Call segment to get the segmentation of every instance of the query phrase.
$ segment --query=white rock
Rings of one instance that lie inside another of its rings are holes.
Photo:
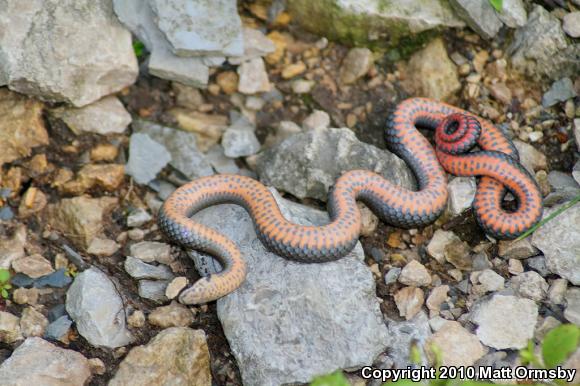
[[[406,321],[412,319],[421,309],[424,302],[424,295],[423,291],[419,288],[415,287],[405,287],[395,293],[394,298],[396,304],[399,311],[400,316],[405,317]]]
[[[548,289],[548,285],[544,278],[534,271],[529,271],[520,274],[512,278],[511,281],[512,286],[520,296],[531,299],[538,302],[542,301],[546,296]]]
[[[565,296],[566,307],[564,313],[564,317],[569,321],[577,325],[580,325],[580,288],[575,287],[567,289]]]
[[[448,206],[450,213],[455,217],[471,207],[473,200],[475,196],[476,184],[474,177],[457,177],[450,181],[448,185],[449,197]]]
[[[419,262],[415,260],[411,260],[402,270],[398,278],[399,282],[408,286],[417,286],[415,287],[428,286],[431,282],[431,277],[424,265]]]
[[[504,349],[519,349],[525,347],[529,339],[533,337],[538,315],[538,307],[535,302],[529,299],[521,299],[514,296],[496,295],[489,300],[485,300],[478,304],[474,308],[471,313],[471,320],[479,326],[476,331],[476,334],[482,343],[499,350]]]
[[[53,114],[63,120],[67,125],[76,135],[85,132],[101,134],[102,135],[123,133],[131,122],[131,116],[126,110],[118,98],[114,96],[108,96],[90,104],[80,108],[61,108],[53,110]]]
[[[153,180],[157,175],[171,160],[171,155],[165,147],[152,139],[149,135],[141,133],[131,135],[129,150],[129,160],[125,168],[126,173],[134,178],[137,183],[142,184],[146,184]]]
[[[434,288],[429,295],[427,299],[426,304],[431,313],[435,315],[439,313],[440,307],[448,298],[449,285],[441,285]]]
[[[455,242],[462,241],[452,232],[439,229],[435,231],[431,240],[427,246],[427,253],[440,263],[442,264],[445,263],[445,248],[452,243]]]
[[[275,51],[276,48],[273,42],[269,39],[259,30],[247,27],[243,27],[243,38],[244,52],[242,56],[236,57],[229,57],[228,62],[234,65],[238,65],[248,60],[265,56]]]
[[[476,277],[476,281],[480,283],[480,287],[482,291],[482,293],[498,291],[502,290],[504,288],[505,280],[504,278],[491,269],[486,269],[474,277]],[[471,281],[476,284],[473,280]]]
[[[570,36],[574,38],[580,37],[580,10],[575,12],[571,12],[565,15],[563,19],[563,24],[562,26],[564,31]]]
[[[302,123],[303,130],[325,129],[330,127],[330,116],[326,112],[319,110],[316,110],[306,117]]]
[[[549,301],[555,304],[559,305],[563,304],[565,295],[567,288],[567,284],[568,284],[566,279],[555,279],[552,283],[548,291],[548,297]]]
[[[479,341],[477,337],[464,328],[460,323],[453,321],[449,321],[442,326],[427,342],[427,346],[434,345],[441,351],[442,366],[471,366],[486,353],[486,350]]]
[[[143,241],[130,246],[130,252],[131,256],[135,257],[143,261],[148,263],[156,261],[160,263],[167,264],[172,263],[171,250],[171,246],[165,243],[152,241]]]
[[[138,209],[132,211],[127,217],[127,226],[130,227],[139,227],[152,220],[152,216],[144,209],[142,208],[136,208]]]
[[[240,93],[249,94],[249,95],[261,92],[267,92],[271,90],[271,86],[265,66],[264,61],[260,58],[255,58],[241,64],[237,70],[239,77],[238,89]]]

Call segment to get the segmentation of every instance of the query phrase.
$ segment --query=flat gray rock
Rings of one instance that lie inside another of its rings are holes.
[[[202,58],[178,57],[172,51],[170,45],[153,20],[155,16],[147,0],[113,0],[114,9],[119,19],[146,47],[151,53],[148,64],[149,73],[164,79],[173,80],[194,87],[206,87],[209,77],[209,69]]]
[[[256,236],[251,219],[242,208],[234,205],[221,205],[203,210],[194,216],[195,220],[217,229],[237,244],[248,265],[248,277],[238,290],[217,301],[218,315],[231,348],[239,365],[244,385],[277,385],[296,382],[308,382],[316,375],[328,373],[340,368],[357,368],[371,364],[376,356],[386,348],[387,332],[376,296],[374,280],[369,269],[363,262],[363,252],[359,243],[348,256],[335,262],[320,264],[302,264],[285,259],[267,251]],[[328,214],[282,199],[275,194],[285,216],[290,220],[305,225],[322,224],[328,221]],[[220,269],[213,259],[196,252],[191,252],[199,271],[206,274]]]
[[[95,268],[89,268],[76,276],[74,281],[68,289],[66,299],[66,308],[67,312],[76,324],[78,332],[92,345],[110,348],[117,348],[131,343],[133,339],[126,325],[125,311],[123,307],[123,302],[115,286],[105,273]]]
[[[124,265],[126,272],[132,277],[136,279],[144,279],[167,280],[172,280],[174,276],[171,270],[168,266],[162,265],[157,266],[150,264],[148,264],[137,258],[131,256],[127,256]]]
[[[146,184],[153,180],[156,176],[171,160],[171,155],[165,147],[152,139],[149,135],[142,133],[136,133],[131,136],[129,150],[129,159],[126,165],[125,170],[126,174],[131,175],[138,184]]]
[[[560,102],[564,102],[576,96],[576,91],[573,83],[571,79],[567,77],[565,77],[553,83],[550,89],[543,95],[542,102],[543,107],[550,107],[555,105]]]
[[[198,148],[195,134],[164,126],[145,120],[136,120],[132,126],[136,132],[147,134],[150,138],[164,146],[171,155],[171,159],[170,164],[189,178],[193,179],[214,174],[213,170],[203,153]]]
[[[338,177],[345,171],[356,169],[370,170],[382,175],[388,180],[396,184],[409,189],[414,188],[414,177],[403,161],[393,154],[387,151],[359,141],[351,130],[344,128],[315,130],[296,134],[286,139],[276,146],[260,154],[257,163],[257,171],[262,182],[300,198],[310,197],[326,201],[329,188],[333,185]]]
[[[450,3],[462,19],[474,30],[481,36],[486,39],[491,39],[498,33],[502,26],[502,23],[489,1],[473,0],[450,0]]]
[[[133,83],[138,75],[138,68],[131,42],[131,35],[118,21],[113,12],[111,2],[107,0],[31,0],[26,2],[16,1],[7,1],[3,3],[0,15],[0,31],[11,31],[0,35],[0,86],[5,85],[15,91],[52,101],[67,102],[79,107],[95,101],[106,95],[116,92]],[[74,60],[63,60],[63,58],[74,58]]]
[[[238,56],[244,53],[241,19],[238,14],[236,0],[148,0],[155,17],[153,17],[158,27],[163,33],[175,54],[182,57],[208,55]]]
[[[410,320],[401,322],[387,319],[388,335],[388,356],[393,362],[396,368],[406,368],[410,362],[410,350],[413,343],[416,343],[423,353],[423,348],[428,339],[432,335],[428,318],[425,312],[421,311]],[[421,356],[425,359],[425,354]]]

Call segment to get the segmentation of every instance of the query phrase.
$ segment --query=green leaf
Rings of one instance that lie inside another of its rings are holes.
[[[0,269],[0,283],[7,283],[10,279],[10,275],[11,277],[9,270],[4,269]]]
[[[547,333],[544,338],[542,345],[542,354],[546,368],[554,368],[558,365],[561,364],[568,358],[570,354],[574,352],[578,346],[580,341],[580,327],[572,324],[565,324],[555,328]]]
[[[489,0],[490,3],[496,11],[501,12],[502,12],[503,8],[503,0]]]
[[[9,296],[8,291],[6,289],[2,288],[0,292],[1,296],[5,299],[7,299]]]
[[[143,55],[143,52],[145,47],[143,43],[139,41],[134,41],[133,44],[133,48],[136,56],[139,58]]]
[[[311,382],[310,386],[351,386],[347,379],[341,371],[336,371],[336,372],[329,374],[317,377]]]
[[[522,364],[526,365],[531,363],[535,363],[534,345],[533,340],[529,340],[528,343],[527,347],[523,348],[519,351],[520,358],[522,362]]]

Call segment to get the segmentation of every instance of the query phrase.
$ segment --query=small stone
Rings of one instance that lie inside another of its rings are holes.
[[[359,79],[365,76],[372,66],[374,61],[372,52],[367,48],[352,48],[348,53],[343,61],[339,71],[339,79],[341,83],[346,85],[354,83]]]
[[[360,202],[357,202],[357,206],[361,215],[361,225],[360,236],[367,237],[373,235],[379,223],[379,219],[367,206]]]
[[[454,279],[459,282],[463,279],[463,274],[460,270],[456,269],[452,269],[448,271],[448,274]]]
[[[448,183],[449,198],[448,205],[450,213],[454,216],[456,216],[462,213],[471,207],[475,195],[476,185],[474,177],[456,177]]]
[[[519,296],[528,298],[538,302],[542,301],[546,297],[549,286],[543,277],[535,271],[528,271],[516,276],[511,279],[512,289],[513,287]]]
[[[23,339],[21,332],[20,323],[20,319],[16,316],[8,312],[0,311],[0,342],[10,344]]]
[[[503,6],[500,12],[496,11],[496,14],[500,20],[510,28],[517,28],[522,27],[526,24],[527,18],[527,14],[524,2],[523,0],[503,0]]]
[[[416,286],[414,287],[428,286],[431,282],[431,277],[425,266],[416,260],[412,260],[403,268],[398,280],[401,283],[408,286]]]
[[[566,307],[564,311],[564,316],[568,321],[577,325],[580,325],[580,288],[570,287],[566,292],[565,297]]]
[[[91,373],[95,375],[101,375],[105,374],[106,370],[106,366],[104,362],[101,359],[97,358],[92,358],[88,360],[88,362]]]
[[[539,253],[538,249],[533,246],[530,238],[526,238],[518,241],[506,241],[502,240],[499,243],[498,255],[506,259],[525,259],[536,255]]]
[[[129,150],[129,160],[125,168],[125,172],[134,178],[137,183],[142,184],[147,184],[156,177],[158,172],[166,166],[171,160],[171,155],[165,147],[152,139],[149,135],[141,133],[136,133],[131,135]]]
[[[306,66],[303,62],[300,62],[296,63],[290,64],[284,67],[281,74],[283,79],[289,79],[301,74],[305,72],[306,70]]]
[[[162,328],[175,327],[186,327],[192,324],[194,320],[191,310],[174,300],[170,305],[159,307],[154,310],[151,313],[148,318],[149,323]]]
[[[47,318],[41,313],[32,307],[27,307],[22,311],[22,315],[20,319],[20,326],[23,337],[39,336],[38,337],[44,336],[45,330],[49,323]]]
[[[424,300],[424,295],[423,291],[419,288],[415,287],[405,287],[400,290],[394,295],[395,302],[399,311],[400,316],[405,317],[406,320],[410,320],[421,310]]]
[[[307,94],[311,92],[315,84],[315,82],[313,81],[301,79],[297,79],[293,81],[291,85],[293,93],[298,94]]]
[[[303,130],[327,129],[330,125],[330,116],[326,112],[319,110],[314,110],[311,114],[306,117],[302,123]]]
[[[525,347],[529,339],[533,337],[538,315],[538,306],[531,299],[523,299],[512,296],[496,295],[489,300],[485,300],[477,304],[471,314],[471,320],[480,326],[476,329],[476,334],[482,343],[499,350],[506,349],[519,349]]]
[[[217,144],[210,148],[206,154],[206,159],[209,163],[218,173],[237,174],[239,173],[240,169],[237,165],[233,159],[227,157],[222,146]]]
[[[262,57],[275,52],[276,48],[274,42],[265,36],[260,30],[246,27],[243,28],[244,51],[243,55],[239,57],[229,57],[228,62],[234,65],[238,65],[248,60],[258,57]]]
[[[472,268],[471,249],[467,243],[463,241],[459,241],[455,240],[446,245],[444,250],[445,260],[453,265],[457,268],[461,270],[469,270]]]
[[[562,27],[565,32],[570,36],[574,38],[580,38],[580,10],[575,12],[571,12],[567,14],[563,17],[563,23]]]
[[[490,85],[490,92],[493,97],[498,101],[505,105],[509,105],[512,100],[512,94],[510,89],[503,83],[497,83]]]
[[[426,304],[431,313],[437,315],[439,312],[441,304],[443,304],[448,298],[449,285],[442,285],[434,288],[429,295],[427,299]]]
[[[247,118],[241,115],[225,132],[223,135],[221,143],[223,147],[225,155],[230,158],[236,158],[256,154],[260,148],[260,144],[255,134],[255,128]]]
[[[124,180],[125,169],[124,165],[110,164],[90,164],[85,166],[78,172],[76,180],[72,182],[77,182],[80,187],[77,191],[71,189],[71,193],[82,193],[87,190],[98,187],[108,191],[116,191]],[[67,190],[67,184],[65,184],[63,189]]]
[[[17,304],[26,304],[33,305],[37,304],[39,296],[39,292],[37,288],[16,288],[12,293],[12,297],[13,301]]]
[[[555,105],[559,102],[564,102],[567,100],[576,96],[576,91],[574,87],[573,83],[571,79],[566,77],[559,80],[553,83],[550,89],[544,95],[542,99],[542,103],[543,107],[550,107]]]
[[[141,310],[135,310],[127,319],[128,324],[132,327],[137,328],[143,327],[145,323],[146,320],[145,315]]]
[[[152,220],[152,216],[143,208],[138,208],[132,211],[127,217],[127,226],[133,228],[142,226]]]
[[[223,92],[227,95],[234,94],[238,89],[238,83],[239,79],[238,74],[232,71],[227,71],[219,73],[216,77],[216,82],[220,87]]]
[[[130,255],[146,263],[157,262],[164,264],[169,264],[174,260],[171,256],[171,246],[165,243],[150,241],[143,241],[130,246]]]
[[[34,187],[30,187],[24,194],[19,206],[18,211],[19,217],[24,218],[29,217],[29,216],[42,211],[46,206],[48,202],[46,195],[39,189]]]
[[[451,0],[450,3],[456,11],[459,16],[475,31],[483,38],[489,40],[495,37],[501,28],[502,24],[495,11],[489,2],[476,0]]]
[[[12,262],[12,268],[16,271],[24,274],[32,278],[38,278],[49,274],[55,271],[54,270],[50,262],[42,256],[38,254],[28,256],[17,259]]]
[[[461,241],[453,232],[437,229],[434,234],[432,238],[426,248],[428,254],[434,258],[442,265],[445,261],[445,251],[447,246],[454,242]]]
[[[552,283],[548,291],[548,297],[549,301],[555,304],[559,305],[563,304],[565,295],[567,288],[567,284],[568,284],[566,279],[555,279]]]
[[[524,272],[523,264],[522,264],[520,260],[514,259],[509,259],[508,266],[508,271],[513,275],[517,275],[523,272]]]
[[[238,91],[241,93],[250,95],[261,92],[266,92],[270,91],[271,87],[266,70],[264,62],[261,58],[256,58],[241,64],[237,70],[239,77]]]
[[[94,238],[91,242],[87,250],[87,253],[97,256],[106,257],[111,256],[116,253],[120,249],[120,245],[113,240],[100,238]]]
[[[156,266],[148,264],[137,258],[131,256],[127,256],[124,265],[126,272],[131,276],[136,279],[147,279],[166,280],[170,280],[174,277],[169,267],[162,265]]]
[[[146,280],[140,280],[138,284],[138,292],[140,297],[151,300],[157,303],[164,303],[169,299],[165,296],[165,292],[169,282],[168,281]]]
[[[177,106],[186,108],[192,110],[197,110],[199,106],[203,104],[204,100],[202,95],[198,88],[193,87],[182,84],[178,82],[172,82],[172,88],[176,96],[176,102]]]
[[[50,339],[59,341],[68,345],[69,341],[69,337],[70,329],[73,323],[73,322],[67,315],[63,315],[48,325],[46,331],[45,337]]]
[[[0,268],[9,269],[13,261],[17,259],[25,256],[25,252],[24,247],[27,241],[27,228],[23,224],[13,229],[9,229],[0,236]]]
[[[34,286],[40,289],[45,287],[58,288],[63,288],[68,286],[72,281],[70,277],[65,274],[65,269],[59,269],[51,274],[43,276],[38,279],[34,280]]]
[[[384,279],[385,284],[388,285],[397,282],[398,278],[399,277],[402,270],[401,268],[397,267],[393,267],[385,274]]]
[[[486,353],[486,350],[475,335],[466,330],[460,323],[453,321],[449,321],[444,324],[434,335],[427,340],[427,346],[435,346],[441,354],[441,365],[446,366],[471,366]],[[435,359],[433,354],[428,350],[427,352],[433,361]]]
[[[162,331],[146,345],[134,347],[121,363],[115,375],[107,385],[112,386],[122,386],[132,384],[147,386],[173,384],[177,385],[212,386],[212,378],[210,368],[210,357],[205,334],[202,330],[194,330],[184,327],[172,327]]]
[[[187,286],[187,278],[182,276],[178,277],[175,277],[167,286],[165,294],[168,299],[174,299],[181,291],[183,289]]]
[[[123,133],[131,122],[131,115],[126,110],[120,100],[114,96],[107,96],[95,102],[80,108],[69,107],[53,110],[53,114],[64,121],[69,128],[76,134],[87,133],[94,133],[103,135]]]
[[[476,280],[471,280],[475,285],[478,281],[481,285],[477,287],[482,291],[481,293],[500,291],[504,288],[505,279],[494,271],[490,269],[486,269],[475,276]]]

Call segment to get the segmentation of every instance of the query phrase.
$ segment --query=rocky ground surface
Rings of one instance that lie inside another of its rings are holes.
[[[370,169],[403,186],[413,188],[414,178],[404,163],[385,149],[384,123],[398,102],[409,96],[426,96],[455,104],[492,121],[514,139],[523,164],[537,180],[543,195],[547,216],[580,194],[580,2],[505,0],[502,13],[481,0],[432,1],[427,8],[418,0],[383,7],[378,0],[362,0],[355,9],[349,0],[301,1],[175,1],[52,1],[10,2],[0,12],[0,29],[13,32],[0,37],[0,90],[0,265],[11,277],[0,276],[0,377],[3,385],[163,385],[273,385],[309,382],[314,376],[346,368],[353,385],[366,384],[354,370],[368,364],[379,368],[406,367],[414,344],[428,361],[433,344],[441,350],[444,365],[518,366],[518,350],[561,323],[580,323],[580,205],[573,206],[521,242],[488,239],[475,222],[470,206],[476,187],[475,178],[450,178],[448,210],[435,224],[422,229],[401,230],[382,223],[362,204],[363,233],[353,252],[339,262],[317,265],[294,264],[267,251],[256,238],[250,219],[241,208],[227,205],[205,209],[194,218],[218,229],[239,244],[249,267],[248,279],[238,291],[208,305],[187,307],[174,300],[185,286],[221,267],[210,257],[168,245],[155,222],[160,205],[176,187],[192,179],[217,173],[237,173],[254,177],[269,185],[287,217],[300,224],[323,224],[328,218],[324,209],[328,188],[343,171],[356,168]],[[564,365],[580,370],[579,350]]]

